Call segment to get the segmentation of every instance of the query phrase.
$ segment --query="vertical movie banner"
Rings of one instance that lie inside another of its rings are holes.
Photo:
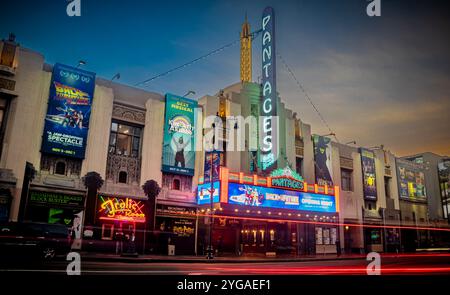
[[[278,95],[276,89],[276,65],[275,32],[275,17],[273,8],[267,7],[263,10],[262,23],[262,99],[260,111],[260,148],[260,167],[263,172],[269,172],[276,168],[276,162],[278,155],[278,126],[277,109]]]
[[[163,147],[162,172],[166,172],[193,176],[195,163],[195,134],[196,112],[197,102],[186,98],[166,93],[165,116]]]
[[[49,153],[83,159],[85,155],[86,144],[88,133],[90,115],[95,86],[95,73],[56,63],[53,70],[49,93],[49,99],[42,141],[41,152]]]
[[[212,173],[212,181],[214,182],[219,180],[219,173],[221,152],[218,152],[215,151],[211,152],[205,152],[204,174],[204,183],[210,183],[211,179],[211,171]]]
[[[331,149],[331,139],[326,137],[317,135],[313,135],[312,137],[314,149],[315,173],[316,183],[320,185],[324,185],[333,186],[332,175]]]
[[[377,200],[376,176],[375,163],[375,155],[373,151],[366,149],[362,148],[360,149],[362,166],[363,182],[363,189],[364,199],[371,200]]]

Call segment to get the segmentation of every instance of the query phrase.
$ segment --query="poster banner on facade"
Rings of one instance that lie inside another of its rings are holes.
[[[426,201],[425,178],[424,173],[424,169],[423,165],[410,161],[403,159],[396,159],[397,173],[399,192],[399,198],[412,201]]]
[[[314,149],[315,172],[316,182],[319,185],[324,185],[333,186],[332,175],[332,163],[331,156],[332,152],[331,147],[331,139],[326,137],[317,135],[313,135],[312,137]]]
[[[443,203],[443,210],[444,218],[449,218],[450,214],[450,163],[450,159],[444,159],[442,162],[438,163],[438,174],[440,186],[441,199]]]
[[[83,159],[85,155],[86,144],[88,133],[90,115],[95,86],[95,73],[90,72],[57,63],[54,65],[52,77],[50,85],[48,106],[45,121],[41,150],[43,152]]]
[[[197,102],[186,98],[170,94],[166,94],[165,115],[163,146],[162,172],[166,172],[193,176],[195,163],[195,134],[196,112]]]
[[[204,183],[210,183],[211,179],[211,172],[212,174],[213,182],[217,181],[219,180],[220,162],[221,153],[219,152],[205,152],[204,174]]]
[[[360,148],[362,166],[363,182],[363,190],[364,198],[368,200],[376,200],[377,198],[376,178],[375,161],[375,155],[373,151],[366,149]]]
[[[337,212],[336,211],[335,197],[327,195],[308,193],[272,188],[250,185],[234,183],[230,183],[228,189],[229,194],[228,203],[231,204],[243,205],[259,207],[274,208],[299,210],[304,211],[311,211],[331,213]]]

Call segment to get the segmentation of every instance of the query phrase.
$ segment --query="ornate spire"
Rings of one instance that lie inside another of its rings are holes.
[[[240,37],[241,41],[240,60],[240,74],[241,82],[252,82],[252,42],[250,30],[250,25],[247,20],[247,13],[245,13],[245,21],[242,26],[242,29]]]

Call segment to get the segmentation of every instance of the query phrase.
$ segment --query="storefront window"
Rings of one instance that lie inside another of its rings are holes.
[[[140,156],[140,150],[141,134],[142,128],[116,122],[112,122],[111,127],[111,131],[109,143],[109,153],[126,156],[132,157],[136,158]]]

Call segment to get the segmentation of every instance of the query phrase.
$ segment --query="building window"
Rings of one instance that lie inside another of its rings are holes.
[[[111,127],[111,131],[109,145],[109,153],[137,158],[140,157],[140,152],[141,138],[142,128],[117,122],[112,122]]]
[[[384,177],[384,185],[386,198],[391,198],[390,186],[391,178],[389,177]]]
[[[341,169],[341,187],[343,191],[353,191],[352,174],[352,170],[346,169]]]
[[[0,64],[4,66],[6,66],[12,68],[14,64],[15,55],[16,49],[16,45],[10,43],[4,42],[3,44],[3,48],[1,53]]]
[[[173,182],[172,189],[175,190],[180,190],[180,185],[181,187],[180,183],[180,180],[178,179],[174,179]]]
[[[7,113],[9,102],[10,101],[6,98],[0,97],[0,158],[1,156],[3,144],[3,140],[6,129]]]
[[[303,159],[300,157],[296,157],[296,172],[300,175],[302,175],[302,165]]]
[[[58,161],[55,166],[54,174],[61,175],[66,175],[66,163],[61,161]]]
[[[126,185],[127,181],[127,172],[123,171],[120,171],[119,173],[119,177],[118,182],[121,183],[125,183]]]

